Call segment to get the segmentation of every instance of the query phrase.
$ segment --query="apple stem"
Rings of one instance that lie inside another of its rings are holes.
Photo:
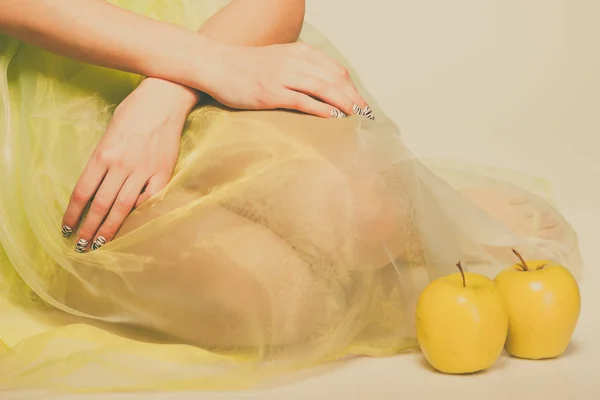
[[[464,271],[463,269],[460,261],[458,261],[456,265],[458,268],[461,274],[463,283],[463,287],[466,287],[466,280],[465,276]]]
[[[529,269],[524,259],[520,253],[517,250],[513,249],[512,248],[512,252],[518,257],[520,261],[524,271],[529,271]]]

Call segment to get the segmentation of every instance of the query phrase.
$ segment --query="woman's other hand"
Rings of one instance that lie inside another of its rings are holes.
[[[260,47],[241,47],[217,45],[215,62],[199,67],[203,72],[201,88],[220,102],[232,108],[261,110],[266,109],[290,109],[326,118],[337,118],[352,114],[363,115],[374,120],[372,112],[364,99],[358,92],[346,68],[332,58],[305,43],[299,42],[291,44],[285,44]]]
[[[163,189],[170,180],[179,154],[180,138],[187,117],[197,100],[194,93],[188,89],[165,81],[148,78],[118,106],[104,135],[92,155],[73,191],[63,219],[63,236],[68,237],[79,227],[76,251],[85,252],[91,245],[91,249],[97,249],[113,238],[132,209]],[[89,204],[88,214],[82,217]]]

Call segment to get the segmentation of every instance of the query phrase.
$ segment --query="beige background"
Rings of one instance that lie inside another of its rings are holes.
[[[331,370],[310,372],[279,385],[243,394],[206,394],[142,396],[154,399],[249,399],[339,399],[479,399],[485,396],[495,399],[600,399],[600,375],[598,371],[600,327],[600,288],[596,257],[600,257],[596,228],[600,225],[600,162],[598,156],[600,141],[600,0],[419,0],[308,0],[308,21],[323,31],[345,54],[385,110],[401,127],[407,141],[417,155],[452,158],[514,168],[548,178],[553,184],[559,205],[580,233],[587,271],[583,285],[583,314],[570,351],[562,359],[543,362],[527,362],[503,357],[494,369],[480,375],[457,377],[440,375],[429,370],[418,353],[381,360],[365,359],[335,366]],[[129,395],[113,397],[121,399],[138,397]]]

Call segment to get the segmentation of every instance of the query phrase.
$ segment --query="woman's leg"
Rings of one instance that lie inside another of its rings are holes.
[[[387,238],[392,243],[403,243],[410,210],[403,204],[395,204],[392,192],[376,179],[377,173],[368,162],[355,164],[332,160],[325,152],[340,150],[318,142],[329,141],[347,146],[348,155],[356,154],[358,142],[353,143],[354,129],[342,123],[324,125],[322,120],[288,113],[232,113],[228,122],[216,125],[202,139],[212,149],[190,163],[161,199],[156,199],[131,215],[113,244],[87,256],[101,258],[104,252],[113,256],[117,265],[115,273],[99,268],[79,268],[80,276],[71,283],[67,305],[100,318],[145,326],[203,346],[220,348],[301,343],[344,318],[344,309],[362,294],[351,289],[354,271],[376,271],[390,263],[390,249],[381,245]],[[246,151],[251,147],[243,136],[265,135],[264,147]],[[211,138],[232,135],[234,146],[210,144]],[[270,156],[281,157],[274,164]],[[264,150],[275,152],[266,156]]]
[[[504,184],[493,188],[471,189],[466,189],[461,192],[478,207],[483,210],[496,220],[502,222],[516,235],[522,237],[532,237],[556,241],[562,241],[568,233],[565,227],[566,221],[547,201],[515,186]]]
[[[108,320],[140,325],[204,346],[223,348],[302,343],[355,317],[356,324],[390,318],[389,307],[411,307],[416,293],[393,294],[402,289],[401,281],[386,282],[389,293],[381,295],[380,272],[391,280],[398,278],[392,269],[406,261],[416,263],[437,259],[443,248],[460,257],[460,250],[451,246],[452,237],[446,235],[447,243],[433,242],[429,233],[418,223],[435,217],[433,228],[458,233],[461,228],[452,226],[435,204],[444,199],[430,198],[411,166],[414,160],[399,158],[403,149],[398,139],[382,129],[372,133],[357,120],[329,121],[283,112],[230,113],[206,128],[184,148],[182,167],[163,196],[152,200],[129,217],[116,240],[89,258],[114,257],[115,273],[105,269],[81,268],[80,279],[70,286],[69,306]],[[519,226],[523,204],[545,213],[546,202],[533,203],[525,192],[519,204],[513,192],[498,186],[492,190],[463,193],[481,209],[522,236]],[[506,249],[486,249],[494,258],[502,260]],[[373,304],[370,297],[377,291],[380,304]],[[397,325],[407,324],[399,312]],[[422,248],[423,234],[428,243]],[[365,316],[370,310],[378,316]]]

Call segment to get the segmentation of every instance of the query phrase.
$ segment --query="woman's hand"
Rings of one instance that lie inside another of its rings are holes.
[[[150,78],[146,80],[118,106],[106,131],[91,157],[73,191],[63,221],[63,236],[68,237],[79,226],[76,251],[84,253],[92,242],[92,250],[99,248],[113,238],[132,209],[163,189],[170,180],[179,154],[180,138],[187,117],[197,100],[194,93],[187,88],[168,82]],[[89,204],[89,211],[82,221],[82,215]]]
[[[291,109],[322,117],[332,117],[337,118],[352,114],[364,115],[373,120],[373,114],[353,83],[346,68],[330,57],[306,44],[299,42],[297,43],[267,46],[263,47],[240,47],[215,45],[216,62],[197,68],[205,71],[200,78],[203,83],[197,86],[228,107],[243,109]]]
[[[282,108],[296,110],[323,117],[339,117],[345,114],[361,114],[372,118],[372,113],[362,97],[358,94],[345,69],[332,59],[303,43],[283,44],[264,47],[248,47],[219,44],[207,36],[170,24],[135,14],[105,1],[87,0],[64,0],[60,2],[48,0],[0,1],[0,32],[57,54],[80,61],[168,80],[209,94],[230,107],[248,109],[271,109]],[[237,11],[233,16],[239,19]]]

